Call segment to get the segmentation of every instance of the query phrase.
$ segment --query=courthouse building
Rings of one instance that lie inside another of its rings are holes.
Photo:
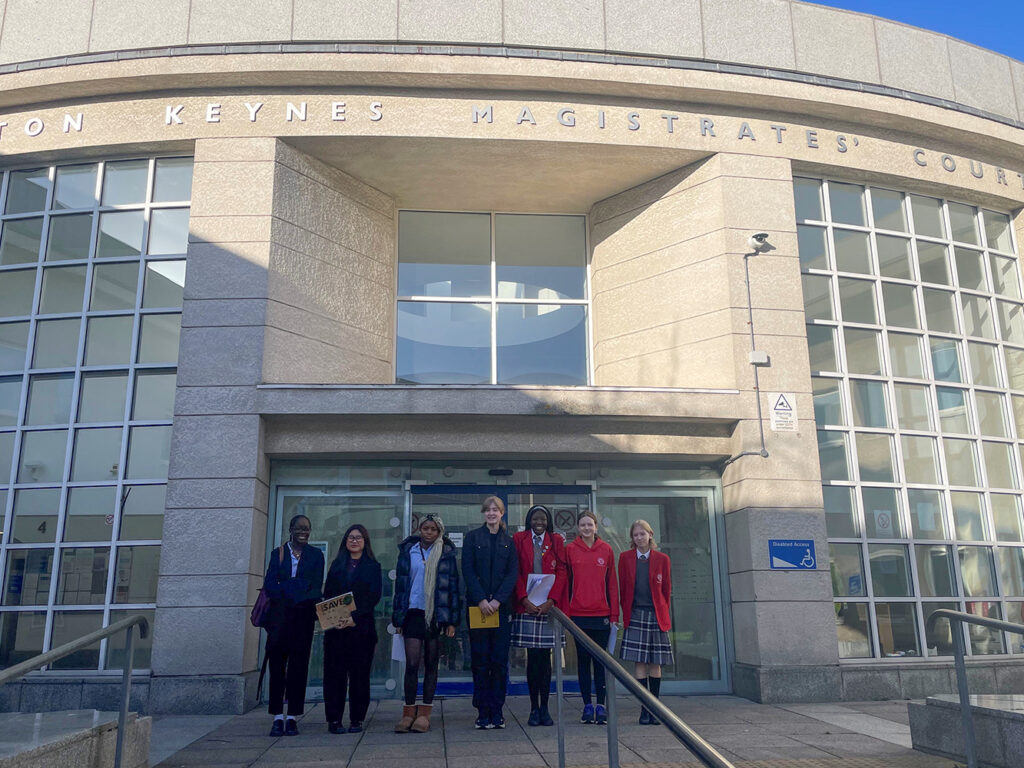
[[[137,654],[136,704],[152,712],[241,712],[256,702],[262,636],[247,621],[269,554],[298,512],[312,520],[314,543],[333,557],[348,524],[366,524],[386,575],[373,695],[397,696],[388,630],[395,549],[426,511],[441,513],[456,541],[479,523],[482,497],[500,495],[515,529],[532,503],[548,504],[569,537],[581,509],[596,511],[601,535],[622,551],[632,519],[647,518],[672,561],[674,666],[665,669],[667,693],[732,693],[765,702],[914,697],[952,690],[952,629],[927,621],[937,607],[1024,621],[1024,297],[1019,260],[1024,223],[1024,64],[964,42],[878,18],[787,0],[64,0],[6,0],[0,27],[0,665],[10,665],[139,611],[154,621]],[[118,637],[0,690],[4,709],[112,707],[124,653]],[[974,692],[1019,691],[1024,677],[1022,639],[974,628],[965,632]],[[442,651],[442,693],[465,693],[469,680],[464,629]],[[310,695],[320,693],[321,636],[316,636]],[[513,656],[512,686],[522,685],[523,659]]]

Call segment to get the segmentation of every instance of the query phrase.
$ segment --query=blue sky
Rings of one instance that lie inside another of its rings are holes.
[[[832,6],[875,15],[943,33],[1024,61],[1024,0],[812,0],[818,4]]]

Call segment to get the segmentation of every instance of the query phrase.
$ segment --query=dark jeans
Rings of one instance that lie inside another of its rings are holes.
[[[506,615],[501,615],[501,626],[495,629],[469,629],[473,683],[473,705],[482,716],[492,716],[501,712],[506,696],[511,636],[511,623]]]
[[[323,687],[326,722],[342,721],[347,697],[350,702],[350,722],[362,722],[365,718],[370,702],[370,676],[377,639],[376,633],[357,626],[353,628],[328,630],[324,635],[324,674]]]
[[[550,692],[552,671],[551,660],[551,650],[539,648],[528,648],[527,653],[527,665],[526,674],[531,705],[531,709],[548,706]]]
[[[314,626],[313,621],[301,620],[287,622],[269,631],[266,649],[269,677],[269,702],[268,711],[272,716],[284,713],[284,701],[287,697],[287,715],[300,716],[304,711],[308,670]]]
[[[591,671],[593,667],[593,682],[596,692],[597,704],[605,705],[606,688],[604,667],[598,662],[594,660],[590,653],[578,643],[575,643],[577,655],[579,684],[584,704],[588,705],[592,703],[591,692]],[[606,647],[610,636],[610,625],[602,623],[602,629],[595,628],[600,625],[591,617],[573,618],[587,636],[594,640],[600,647]]]

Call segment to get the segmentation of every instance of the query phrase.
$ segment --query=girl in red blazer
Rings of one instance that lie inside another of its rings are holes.
[[[555,533],[551,513],[544,505],[535,505],[527,512],[525,528],[512,536],[519,560],[519,576],[516,584],[512,630],[512,646],[527,648],[527,681],[532,709],[528,721],[529,726],[550,726],[554,724],[548,710],[548,705],[551,682],[551,649],[555,647],[554,629],[547,613],[553,605],[563,605],[566,584],[565,545],[562,536]],[[527,587],[530,574],[553,574],[555,578],[547,599],[536,605],[529,599]]]
[[[578,520],[578,535],[566,548],[571,593],[567,613],[584,632],[602,647],[607,647],[611,625],[618,622],[619,603],[617,582],[613,565],[614,553],[611,547],[597,536],[597,520],[591,511],[583,511]],[[593,660],[589,653],[576,642],[579,683],[584,704],[581,723],[607,724],[605,704],[605,670],[601,664]],[[591,666],[598,707],[593,706],[591,696]]]
[[[659,696],[663,664],[672,664],[674,660],[672,647],[668,634],[670,630],[671,564],[668,556],[656,550],[652,527],[646,520],[637,520],[630,527],[631,549],[621,553],[618,563],[618,571],[621,588],[621,604],[625,631],[621,651],[621,658],[636,662],[635,676],[655,697]],[[642,708],[639,722],[643,725],[659,723],[646,708]]]

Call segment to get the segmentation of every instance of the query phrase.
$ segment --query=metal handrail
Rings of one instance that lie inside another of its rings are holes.
[[[957,631],[952,632],[954,642],[955,664],[962,725],[964,734],[965,752],[969,768],[977,768],[976,742],[971,708],[970,703],[965,661],[966,647],[961,625]],[[1024,625],[948,609],[938,609],[931,614],[926,625],[926,631],[930,633],[934,630],[934,624],[940,618],[945,618],[951,622],[968,623],[1021,635],[1024,635]]]
[[[561,631],[563,627],[580,645],[653,714],[708,768],[734,768],[736,767],[642,685],[603,648],[581,630],[566,614],[556,607],[551,607],[547,613],[555,618],[556,649],[561,647]],[[609,722],[608,736],[609,768],[618,768],[617,727],[615,705],[615,690],[613,680],[608,680],[607,691]],[[565,768],[564,739],[564,719],[562,715],[562,664],[556,663],[556,671],[559,768]]]
[[[140,640],[148,636],[149,624],[147,617],[141,614],[134,614],[101,629],[3,670],[0,674],[0,685],[7,683],[111,636],[122,630],[126,630],[125,649],[125,662],[123,669],[121,699],[116,740],[114,768],[120,768],[123,752],[123,744],[130,696],[131,674],[133,669],[134,639],[133,627],[138,626]]]

